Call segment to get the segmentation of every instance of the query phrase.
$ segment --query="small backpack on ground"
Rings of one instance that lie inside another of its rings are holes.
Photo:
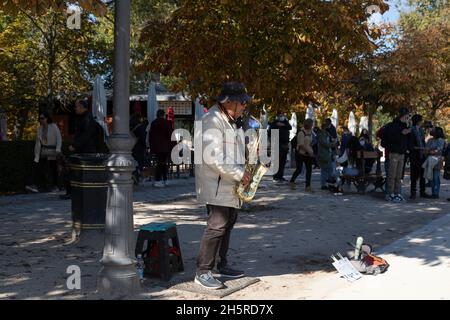
[[[359,259],[355,259],[351,260],[352,265],[357,269],[360,273],[368,275],[377,275],[383,273],[387,270],[389,266],[388,262],[384,259],[376,255],[372,254],[372,246],[368,244],[363,244],[361,248],[361,255]]]

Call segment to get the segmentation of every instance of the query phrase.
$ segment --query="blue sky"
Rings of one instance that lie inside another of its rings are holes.
[[[390,7],[389,11],[386,12],[382,15],[375,13],[372,18],[375,23],[383,21],[386,22],[392,23],[396,23],[398,20],[400,16],[400,11],[406,11],[411,10],[408,5],[408,1],[406,0],[386,0]]]

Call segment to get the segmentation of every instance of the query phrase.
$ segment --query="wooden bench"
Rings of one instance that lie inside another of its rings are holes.
[[[355,161],[356,159],[356,167],[359,173],[359,174],[355,176],[351,176],[343,174],[341,178],[342,184],[350,185],[353,183],[357,190],[361,194],[365,194],[366,190],[368,186],[373,185],[374,189],[370,191],[376,191],[378,188],[384,192],[385,179],[382,174],[381,167],[381,161],[382,151],[368,151],[360,150],[362,151],[357,151]],[[365,170],[366,160],[376,159],[376,169],[375,173],[371,173],[366,174]]]

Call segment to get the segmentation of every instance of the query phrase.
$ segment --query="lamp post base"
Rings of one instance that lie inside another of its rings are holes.
[[[97,286],[98,290],[98,294],[104,297],[116,298],[136,296],[141,293],[141,286],[139,278],[134,267],[135,266],[103,266],[99,272]]]

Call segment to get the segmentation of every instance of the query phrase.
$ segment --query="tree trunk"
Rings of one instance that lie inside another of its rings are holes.
[[[48,69],[47,80],[47,110],[51,113],[53,112],[54,106],[54,88],[53,77],[54,75],[56,58],[54,44],[52,41],[49,45]]]
[[[52,15],[48,33],[47,37],[48,51],[49,56],[48,57],[48,68],[47,81],[48,85],[47,90],[47,110],[51,115],[55,106],[54,103],[54,74],[57,67],[56,64],[56,49],[57,51],[56,45],[57,31],[56,27],[57,23],[57,14],[53,11]]]
[[[25,108],[19,111],[19,119],[17,119],[17,123],[16,125],[18,128],[18,133],[16,137],[17,140],[23,140],[24,132],[26,126],[28,121],[29,110]]]
[[[373,122],[373,114],[371,106],[369,106],[368,111],[368,126],[369,138],[370,142],[372,142],[372,138]]]

